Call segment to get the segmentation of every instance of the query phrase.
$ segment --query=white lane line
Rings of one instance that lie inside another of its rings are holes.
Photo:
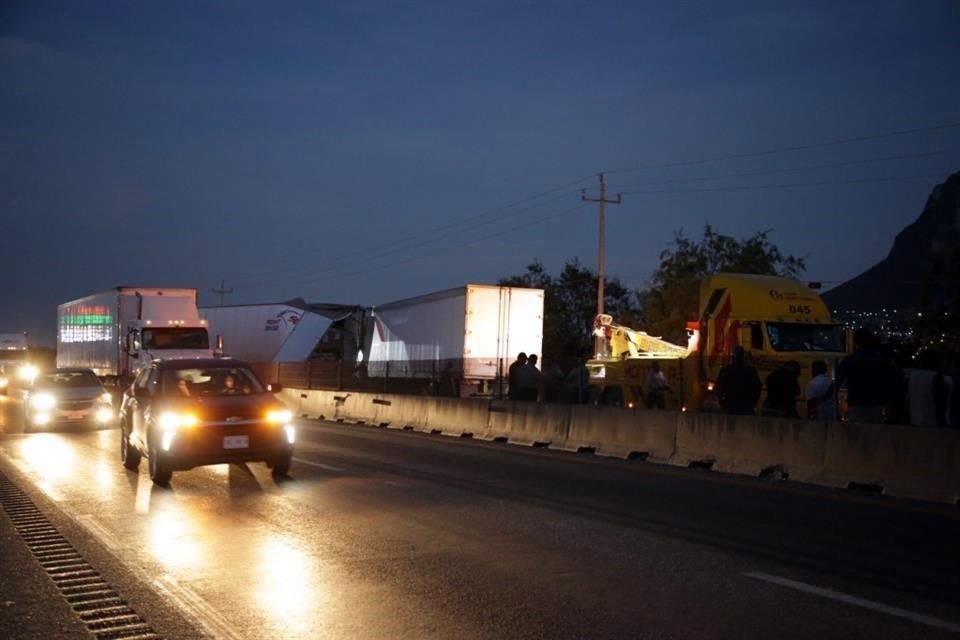
[[[935,628],[960,634],[960,625],[922,614],[853,596],[825,588],[818,587],[804,583],[760,572],[746,572],[744,576],[826,598],[904,619]]]
[[[111,551],[118,549],[120,545],[117,539],[90,514],[76,516],[74,519],[93,536]]]
[[[165,595],[206,629],[212,638],[234,640],[243,640],[244,636],[239,633],[230,623],[191,589],[178,583],[172,576],[164,575],[153,583],[156,589]]]
[[[311,461],[307,460],[297,457],[293,457],[292,460],[297,463],[322,469],[335,472],[342,472],[344,469],[337,467],[321,463]]]

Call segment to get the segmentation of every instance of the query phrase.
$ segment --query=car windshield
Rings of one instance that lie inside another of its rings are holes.
[[[27,351],[22,349],[20,350],[0,350],[0,363],[5,362],[19,362],[26,359]]]
[[[840,327],[836,325],[818,325],[787,323],[767,323],[767,332],[770,342],[771,348],[776,351],[787,352],[809,351],[824,352],[844,352],[844,343]]]
[[[199,369],[176,369],[163,371],[161,377],[161,394],[167,396],[201,397],[247,395],[265,393],[265,388],[253,372],[248,369],[240,367],[215,367]]]
[[[203,328],[190,328],[174,327],[172,328],[151,328],[142,330],[142,345],[144,349],[151,350],[176,349],[209,349],[209,342],[207,330]]]
[[[52,388],[73,388],[100,387],[100,380],[90,371],[79,371],[75,372],[45,372],[40,374],[34,384],[39,387]]]

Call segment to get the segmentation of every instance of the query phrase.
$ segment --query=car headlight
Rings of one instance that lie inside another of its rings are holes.
[[[28,382],[32,382],[36,378],[38,371],[36,367],[32,365],[25,365],[20,368],[18,373],[21,380]]]
[[[47,393],[40,393],[31,397],[30,401],[33,408],[40,411],[48,411],[54,408],[56,401],[52,395]]]
[[[114,417],[112,412],[109,408],[103,407],[98,409],[96,413],[96,420],[99,422],[108,422]]]
[[[4,388],[8,386],[8,381],[6,377],[1,375],[0,376],[0,388]]]
[[[292,412],[289,410],[284,409],[280,410],[272,410],[267,413],[267,421],[276,424],[287,424],[292,420],[293,416]]]
[[[296,431],[293,425],[288,424],[283,427],[287,440],[290,445],[294,445],[296,438]]]
[[[112,394],[105,392],[98,399],[100,403],[105,404],[112,404]]]
[[[194,426],[198,423],[196,416],[189,414],[183,414],[171,412],[166,412],[160,415],[158,422],[159,426],[164,430],[174,430],[185,427],[190,427]]]

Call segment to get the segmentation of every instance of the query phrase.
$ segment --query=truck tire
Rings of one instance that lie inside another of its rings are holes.
[[[141,454],[130,442],[125,429],[121,426],[120,433],[120,447],[121,461],[124,467],[132,471],[137,471],[141,460]]]

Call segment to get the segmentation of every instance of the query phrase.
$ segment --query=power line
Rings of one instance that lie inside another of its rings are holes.
[[[689,178],[681,178],[651,181],[636,183],[635,186],[649,186],[731,178],[750,177],[788,173],[802,171],[863,165],[891,161],[929,157],[954,153],[960,153],[960,148],[883,157],[879,158],[830,163],[747,172]],[[625,188],[622,184],[615,188]]]
[[[323,273],[337,272],[356,264],[379,260],[385,257],[421,247],[425,247],[458,235],[465,231],[477,229],[495,222],[527,213],[547,205],[556,200],[565,199],[577,192],[567,192],[543,202],[520,210],[515,210],[494,218],[477,222],[453,232],[438,234],[434,231],[435,237],[423,241],[403,245],[386,251],[382,251],[372,257],[368,255],[354,255],[346,260],[340,260],[334,263],[323,263],[299,269],[301,274],[250,282],[246,286],[258,286],[277,283],[289,282],[291,278],[298,278],[301,282],[303,277],[308,275],[312,278]]]
[[[684,189],[674,189],[631,191],[624,192],[624,195],[700,193],[706,192],[745,191],[809,187],[890,182],[920,179],[929,179],[942,177],[942,174],[926,174],[923,175],[867,178],[832,181],[821,181],[764,185],[725,186],[715,187]]]
[[[750,158],[798,151],[815,149],[900,136],[960,127],[960,122],[954,122],[909,129],[892,131],[882,133],[809,144],[776,148],[758,151],[727,154],[699,159],[647,165],[642,167],[610,170],[604,173],[611,174],[646,171],[646,170],[696,165],[719,161]]]
[[[464,247],[500,237],[515,231],[531,227],[546,221],[559,218],[581,210],[583,205],[577,206],[551,214],[539,217],[519,225],[516,225],[495,233],[462,242],[455,247],[443,248],[438,250],[376,266],[368,269],[361,269],[338,275],[337,278],[345,278],[381,270],[419,260],[460,250]],[[296,284],[313,281],[313,277],[287,281],[287,284]]]
[[[472,214],[467,218],[439,226],[425,233],[430,235],[453,229],[465,225],[473,224],[472,228],[478,226],[475,220],[477,216],[484,217],[503,212],[502,215],[487,219],[484,223],[488,223],[516,215],[511,209],[572,187],[593,177],[585,176],[580,178],[514,201],[477,214]],[[356,254],[343,253],[326,259],[320,262],[270,271],[235,275],[231,277],[231,281],[242,281],[269,275],[278,275],[282,273],[292,273],[311,270],[328,265],[336,265],[344,259],[356,259]],[[418,233],[370,247],[371,250],[395,247],[413,240],[422,240],[424,233]],[[558,198],[551,198],[548,202],[553,200]],[[529,209],[538,208],[534,206]]]

